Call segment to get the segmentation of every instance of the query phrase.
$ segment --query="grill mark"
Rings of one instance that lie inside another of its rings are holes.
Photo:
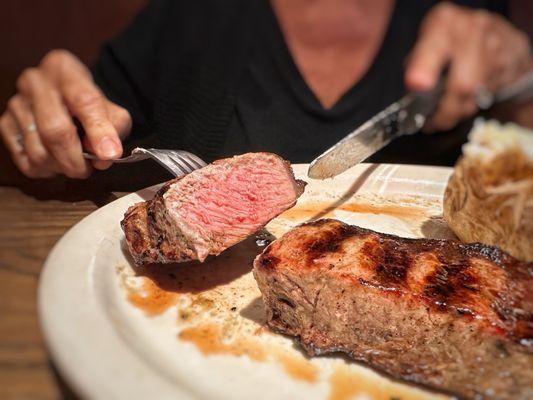
[[[408,271],[411,267],[412,262],[412,258],[404,248],[396,242],[388,240],[369,238],[362,246],[360,251],[369,263],[368,267],[374,270],[374,276],[375,284],[381,287],[395,286],[398,287],[406,287],[407,283],[407,275]]]
[[[469,258],[461,247],[457,248],[449,243],[443,243],[436,251],[437,258],[441,265],[437,266],[433,272],[426,279],[426,284],[423,290],[423,294],[436,305],[441,308],[446,308],[449,302],[454,299],[463,302],[471,297],[472,294],[478,292],[476,286],[478,279],[469,271],[470,265]]]
[[[280,259],[272,255],[268,254],[265,254],[261,255],[258,261],[260,266],[266,269],[274,270],[280,261]]]
[[[319,236],[308,241],[306,245],[304,245],[308,259],[317,259],[328,253],[332,253],[339,250],[342,242],[348,238],[360,235],[365,234],[361,229],[348,225],[340,223],[330,229],[320,232]],[[325,220],[324,221],[329,222],[329,220]],[[314,224],[320,226],[321,224]]]
[[[328,238],[324,238],[311,242],[308,248],[312,253],[319,254],[334,252],[338,250],[340,246],[340,244]]]
[[[376,275],[383,285],[393,283],[400,285],[405,285],[406,283],[407,273],[411,266],[412,262],[411,258],[404,249],[390,241],[384,241],[381,245],[382,247],[383,257],[380,263],[376,267]]]

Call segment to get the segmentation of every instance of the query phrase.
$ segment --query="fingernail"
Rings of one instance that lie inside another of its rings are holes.
[[[117,145],[115,141],[111,138],[106,136],[101,139],[98,146],[100,154],[104,157],[108,159],[112,159],[118,157],[119,155],[119,149],[117,149]]]

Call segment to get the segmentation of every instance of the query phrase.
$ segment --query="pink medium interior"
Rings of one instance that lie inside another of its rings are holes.
[[[235,162],[219,165],[212,165],[186,177],[188,185],[180,185],[179,191],[167,191],[167,204],[171,204],[177,216],[190,226],[194,227],[207,236],[227,239],[243,237],[253,232],[284,210],[296,200],[296,193],[293,178],[289,174],[282,160],[272,155],[264,154],[256,154],[248,160],[242,158]]]

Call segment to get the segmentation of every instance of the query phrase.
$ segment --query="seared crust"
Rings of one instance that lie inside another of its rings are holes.
[[[121,226],[125,234],[127,246],[136,265],[140,265],[154,263],[177,262],[186,261],[196,259],[194,250],[190,248],[186,237],[182,235],[176,235],[177,239],[171,242],[166,238],[169,236],[165,234],[164,228],[159,221],[165,221],[160,215],[166,212],[163,195],[169,188],[173,184],[179,181],[179,178],[167,182],[160,188],[152,200],[135,204],[128,209],[121,222]]]
[[[161,187],[152,200],[148,202],[147,210],[148,212],[148,227],[149,233],[156,245],[159,256],[159,262],[179,262],[197,259],[196,252],[186,236],[175,227],[168,226],[166,214],[167,210],[165,203],[164,195],[172,185],[178,182],[182,178],[178,178],[167,182]]]
[[[379,233],[333,220],[320,220],[296,228],[269,245],[254,263],[254,273],[265,302],[269,327],[283,333],[296,336],[310,355],[336,351],[343,351],[396,377],[421,383],[465,397],[527,398],[533,395],[533,265],[519,261],[494,247],[443,240],[407,239]]]
[[[141,202],[129,207],[121,223],[121,226],[125,234],[126,240],[130,253],[134,260],[135,264],[150,263],[158,262],[159,256],[154,243],[148,229],[148,223],[147,202]]]

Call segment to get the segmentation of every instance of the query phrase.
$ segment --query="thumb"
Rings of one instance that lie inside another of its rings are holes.
[[[131,130],[132,124],[132,119],[129,112],[124,108],[108,100],[106,104],[107,111],[108,117],[111,123],[116,130],[121,140],[123,140],[129,136]]]
[[[451,41],[449,36],[445,29],[438,24],[433,24],[422,29],[420,36],[415,45],[408,58],[404,77],[406,86],[409,90],[422,91],[432,89],[436,84],[444,67],[450,59],[452,50]]]
[[[109,121],[116,131],[118,135],[117,141],[123,140],[130,134],[132,123],[131,116],[127,110],[106,99],[106,108]],[[109,168],[113,163],[109,161],[93,161],[92,163],[95,168],[101,170]],[[94,152],[92,145],[86,136],[83,144],[92,152]]]

